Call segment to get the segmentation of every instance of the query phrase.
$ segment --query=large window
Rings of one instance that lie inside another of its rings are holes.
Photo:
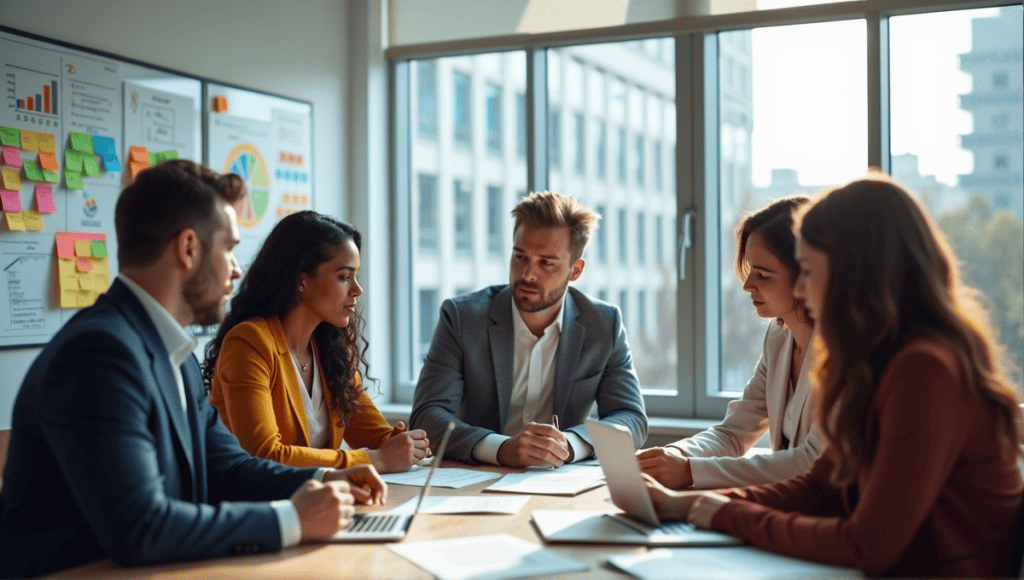
[[[1024,185],[1021,5],[982,0],[984,8],[951,11],[944,0],[915,2],[913,7],[884,0],[861,14],[858,3],[799,0],[758,0],[757,9],[722,20],[719,0],[712,0],[711,17],[697,16],[679,36],[610,41],[606,31],[584,31],[523,50],[466,55],[481,44],[454,42],[450,57],[396,61],[399,150],[395,194],[396,221],[395,277],[400,307],[391,321],[370,321],[378,330],[389,322],[396,331],[394,400],[408,402],[442,301],[456,293],[508,282],[509,210],[527,190],[550,189],[576,194],[602,215],[577,289],[620,306],[649,412],[658,416],[718,418],[752,375],[769,321],[759,319],[734,271],[734,229],[741,218],[780,196],[815,193],[863,175],[873,166],[892,173],[920,197],[950,239],[970,284],[979,289],[993,314],[1015,383],[1024,385]],[[770,8],[803,5],[776,23]],[[430,92],[437,101],[431,121]]]

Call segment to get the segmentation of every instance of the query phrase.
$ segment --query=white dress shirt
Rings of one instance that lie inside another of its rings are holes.
[[[326,449],[330,441],[330,419],[322,388],[322,383],[315,355],[311,359],[313,374],[312,385],[311,389],[307,389],[299,371],[299,363],[292,354],[290,358],[293,364],[299,384],[304,387],[300,389],[308,426],[308,439],[309,447],[320,449]]]
[[[567,293],[563,297],[556,316],[540,337],[535,336],[526,324],[513,301],[513,383],[508,415],[502,429],[502,434],[490,433],[473,448],[473,456],[479,461],[498,465],[497,452],[502,443],[521,432],[524,426],[531,422],[551,424],[553,413],[554,378],[557,351],[563,322],[564,304]],[[592,447],[573,432],[563,432],[573,453],[574,461],[582,460],[592,453]]]
[[[181,366],[199,343],[156,299],[134,281],[123,274],[118,274],[118,278],[138,299],[154,324],[167,351],[178,390],[186,424],[189,420],[187,410],[186,395]],[[301,540],[301,526],[296,508],[289,499],[268,502],[277,515],[283,548],[297,545]],[[326,470],[319,470],[314,477],[321,480]]]

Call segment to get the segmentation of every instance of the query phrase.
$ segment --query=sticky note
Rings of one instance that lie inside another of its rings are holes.
[[[178,158],[178,152],[175,150],[167,150],[159,154],[161,162]]]
[[[93,153],[93,137],[89,134],[78,132],[69,132],[69,139],[73,149],[85,153]]]
[[[133,179],[143,170],[149,166],[146,164],[131,162],[130,165],[130,177]]]
[[[85,239],[78,239],[74,241],[74,249],[76,257],[92,257],[91,244],[91,240]]]
[[[105,277],[109,277],[109,262],[108,258],[94,257],[92,261],[93,263],[93,274]]]
[[[5,215],[8,227],[11,231],[25,231],[25,226],[24,219],[20,212],[13,212],[11,213],[5,213]]]
[[[36,204],[39,211],[43,213],[56,213],[56,207],[52,195],[52,186],[45,184],[37,184],[35,187]]]
[[[57,233],[55,239],[58,257],[65,260],[72,260],[74,257],[74,239],[64,233]]]
[[[87,258],[80,257],[75,259],[76,271],[80,273],[87,273],[92,271],[92,262]]]
[[[105,292],[109,289],[110,283],[107,274],[97,274],[94,268],[94,271],[91,275],[95,282],[95,291],[101,293]]]
[[[3,188],[7,190],[12,190],[16,191],[21,189],[20,174],[19,170],[3,168],[2,171],[2,178]]]
[[[109,156],[103,158],[104,165],[105,169],[109,172],[119,172],[123,170],[120,163],[116,156]]]
[[[55,172],[59,170],[59,167],[55,155],[52,153],[40,152],[38,156],[39,163],[43,170],[48,171]]]
[[[35,160],[23,160],[24,171],[27,179],[31,181],[43,181],[44,178],[43,174]]]
[[[148,152],[148,159],[150,166],[155,165],[160,163],[162,159],[161,158],[161,154],[157,152]]]
[[[68,281],[73,281],[75,276],[76,276],[74,260],[64,259],[58,259],[58,274],[62,285]]]
[[[40,213],[32,210],[24,210],[22,214],[26,229],[32,231],[39,231],[43,229],[44,224]]]
[[[54,171],[45,171],[44,169],[43,173],[44,181],[52,183],[57,183],[59,179],[58,174]]]
[[[0,126],[0,142],[2,145],[18,147],[21,146],[21,132],[17,129],[6,126]]]
[[[149,156],[146,147],[136,146],[132,145],[130,149],[130,157],[131,161],[138,163],[149,163]]]
[[[60,295],[61,308],[73,308],[78,306],[78,290],[62,289]]]
[[[15,147],[11,146],[3,146],[3,155],[4,163],[11,166],[18,167],[22,167],[22,161],[19,150]]]
[[[93,305],[98,297],[98,293],[94,292],[85,292],[83,291],[78,293],[77,300],[77,307],[87,307]]]
[[[109,154],[116,157],[116,148],[115,141],[112,137],[96,136],[92,136],[92,143],[96,152],[105,157]]]
[[[90,275],[81,275],[83,276],[78,276],[76,281],[79,289],[85,291],[95,291],[95,282],[94,278]]]
[[[30,130],[21,130],[21,148],[28,151],[39,151],[38,133]]]
[[[86,176],[93,177],[100,175],[99,161],[98,158],[93,155],[87,155],[82,159],[83,169]]]
[[[56,141],[53,134],[39,132],[41,133],[37,133],[39,150],[40,152],[51,153],[56,153]]]
[[[95,257],[108,257],[107,253],[107,249],[105,241],[97,240],[91,240],[91,255]]]
[[[84,183],[82,174],[69,168],[64,170],[64,176],[65,184],[68,189],[73,189],[80,190],[84,189]]]
[[[65,169],[70,169],[74,171],[81,172],[82,170],[82,156],[76,151],[66,148],[64,157],[65,165]]]
[[[22,211],[20,199],[20,191],[0,191],[0,206],[4,212],[18,212]]]

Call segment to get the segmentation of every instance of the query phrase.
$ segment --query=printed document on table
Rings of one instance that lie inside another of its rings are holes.
[[[490,472],[455,468],[442,468],[438,467],[431,483],[431,487],[437,487],[458,489],[482,482],[498,478],[502,474]],[[409,471],[396,473],[381,474],[382,480],[389,484],[398,485],[421,486],[425,484],[429,469],[415,465]]]
[[[609,564],[641,580],[685,580],[689,579],[712,580],[752,579],[757,580],[784,580],[848,578],[862,578],[860,572],[854,569],[832,566],[779,555],[752,547],[693,547],[672,549],[662,548],[638,555],[618,555],[607,558]]]
[[[569,464],[553,470],[543,469],[529,469],[521,473],[510,473],[505,475],[498,481],[493,483],[483,490],[489,492],[497,492],[520,493],[544,495],[564,495],[571,496],[599,486],[603,484],[603,473],[600,467],[588,465],[584,466]]]
[[[528,501],[529,497],[519,496],[429,496],[424,499],[419,514],[506,514],[513,515],[519,512]],[[412,514],[418,498],[414,497],[394,509],[394,513]]]
[[[486,536],[389,545],[391,550],[431,573],[441,580],[500,580],[536,576],[548,576],[589,570],[588,566],[530,542],[507,534],[499,534]]]

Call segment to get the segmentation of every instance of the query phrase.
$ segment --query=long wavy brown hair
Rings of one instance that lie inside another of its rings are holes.
[[[320,265],[334,258],[344,244],[350,240],[361,250],[361,235],[355,227],[315,211],[301,211],[283,218],[271,231],[242,280],[238,291],[231,301],[230,310],[215,337],[206,347],[202,371],[207,390],[211,388],[216,364],[224,339],[229,331],[240,323],[254,317],[282,316],[297,306],[300,300],[298,290],[303,275],[315,276]],[[369,344],[363,335],[363,319],[358,311],[351,316],[347,327],[337,327],[322,321],[314,330],[313,334],[324,384],[331,394],[332,410],[337,414],[339,424],[344,425],[350,415],[358,411],[358,400],[362,390],[355,384],[359,366],[368,380],[368,363],[365,356]]]
[[[925,336],[937,341],[957,356],[969,392],[993,410],[1001,451],[1011,458],[1018,454],[1023,430],[1018,420],[1020,398],[1002,370],[1002,350],[994,336],[988,314],[981,305],[978,292],[963,284],[957,260],[941,231],[920,204],[907,190],[885,175],[874,174],[828,192],[798,213],[795,227],[803,241],[828,256],[829,275],[817,326],[824,348],[815,361],[820,390],[817,419],[838,460],[831,479],[840,486],[853,483],[861,466],[873,458],[876,443],[864,419],[877,383],[893,356],[912,338]]]

